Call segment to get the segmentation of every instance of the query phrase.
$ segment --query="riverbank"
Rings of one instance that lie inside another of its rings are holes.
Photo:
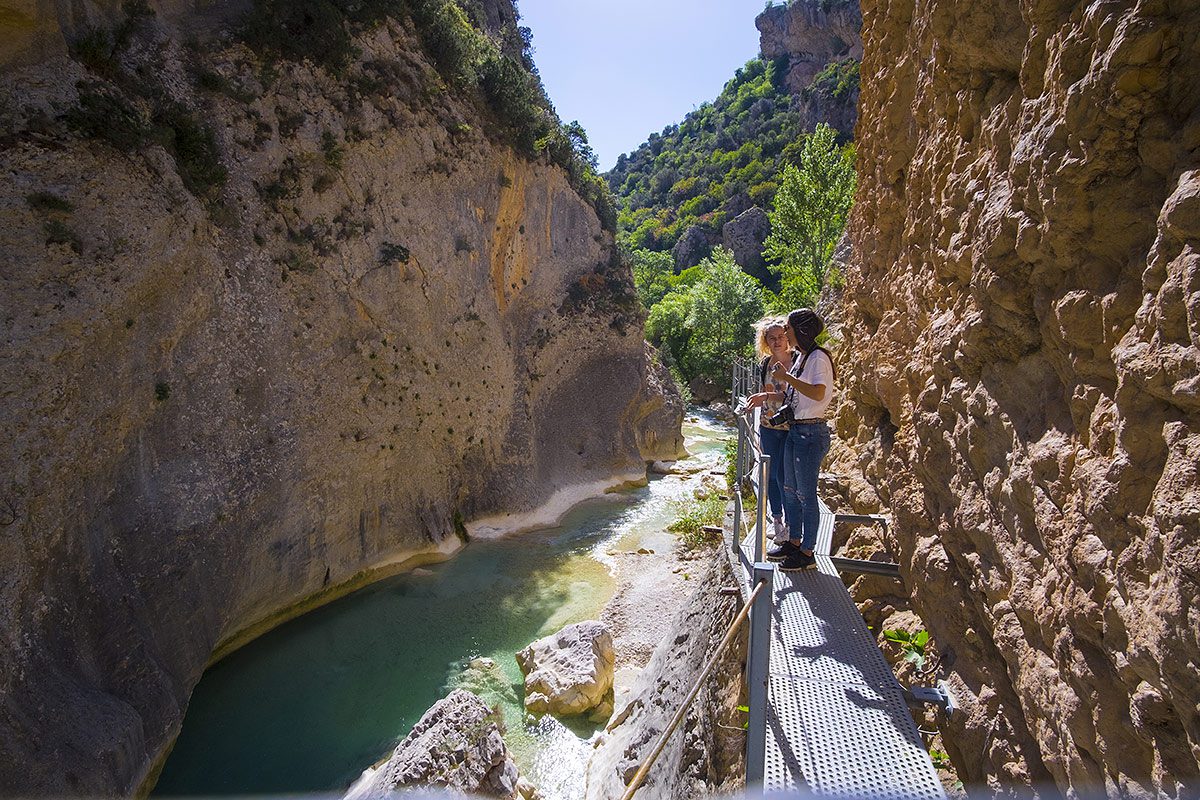
[[[648,662],[661,641],[664,627],[673,620],[708,571],[709,557],[707,548],[688,548],[678,536],[665,530],[643,534],[636,549],[610,551],[617,588],[601,614],[601,621],[607,625],[613,637],[616,656],[614,683],[615,704],[618,711],[638,675]],[[712,473],[715,462],[685,463],[691,472],[665,476],[661,480],[680,481],[685,495],[703,486],[717,487],[723,478]]]
[[[704,414],[685,425],[694,455],[680,463],[686,475],[651,475],[644,486],[606,494],[573,507],[556,526],[510,536],[473,540],[446,561],[379,581],[282,625],[233,652],[207,672],[194,694],[185,724],[154,794],[158,796],[234,795],[343,791],[367,767],[386,755],[434,702],[456,687],[470,689],[503,711],[509,743],[520,768],[549,800],[573,799],[599,726],[525,715],[520,694],[520,674],[512,654],[534,640],[583,619],[601,619],[612,600],[673,603],[686,596],[696,581],[683,554],[674,554],[675,536],[664,530],[674,517],[671,503],[689,493],[692,482],[714,467],[720,456],[724,427]],[[617,621],[623,643],[620,660],[632,679],[654,640],[649,629],[633,630]],[[660,578],[669,589],[662,597],[645,599]]]

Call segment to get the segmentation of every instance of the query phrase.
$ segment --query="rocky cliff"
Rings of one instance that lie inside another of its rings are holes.
[[[919,610],[945,651],[942,664],[965,710],[943,726],[946,743],[962,779],[1000,789],[1046,780],[1068,794],[1090,788],[1124,796],[1194,797],[1200,789],[1200,716],[1196,704],[1200,653],[1200,257],[1200,8],[1176,2],[1078,4],[1037,0],[975,4],[881,0],[863,4],[863,88],[857,132],[860,171],[840,363],[847,386],[837,432],[859,452],[857,466],[895,518],[893,535]]]
[[[802,129],[809,132],[822,121],[849,136],[854,129],[859,91],[859,67],[863,54],[861,31],[862,15],[859,0],[793,0],[779,5],[771,4],[754,20],[760,34],[760,54],[764,59],[777,60],[784,64],[786,86],[797,102],[803,116]]]
[[[8,441],[0,461],[0,795],[124,795],[138,790],[178,731],[191,689],[213,656],[283,618],[404,562],[452,553],[474,520],[534,510],[561,493],[644,477],[645,461],[677,455],[682,407],[642,342],[642,317],[627,269],[616,259],[611,232],[560,166],[511,145],[506,123],[450,72],[452,39],[436,40],[406,13],[356,26],[308,14],[325,6],[297,2],[267,56],[227,32],[247,7],[215,3],[163,5],[64,2],[25,3],[4,16],[0,116],[0,273],[5,367],[0,376],[0,411]],[[475,24],[511,45],[512,3],[490,1],[474,8]],[[446,11],[447,30],[470,37],[466,17]],[[284,57],[297,40],[315,48],[303,62]],[[503,104],[506,84],[482,84]]]

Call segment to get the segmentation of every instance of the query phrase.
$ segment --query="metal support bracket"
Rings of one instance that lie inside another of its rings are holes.
[[[956,704],[948,686],[945,681],[939,681],[936,686],[930,687],[915,686],[905,690],[905,699],[911,703],[930,704],[937,705],[944,709],[948,717],[952,717],[957,708]]]
[[[872,523],[879,524],[883,529],[886,534],[889,527],[889,519],[886,515],[880,514],[865,514],[835,513],[835,522],[868,523]]]

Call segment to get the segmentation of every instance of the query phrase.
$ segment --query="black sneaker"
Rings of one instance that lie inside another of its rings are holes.
[[[817,568],[815,557],[811,554],[807,554],[803,552],[796,546],[783,560],[779,567],[780,570],[785,572],[800,571]]]
[[[795,551],[799,552],[799,546],[794,544],[789,540],[784,542],[777,547],[772,548],[767,551],[766,557],[768,561],[782,561]]]

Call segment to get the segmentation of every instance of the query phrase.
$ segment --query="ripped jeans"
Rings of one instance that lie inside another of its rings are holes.
[[[822,461],[830,449],[830,432],[827,423],[810,423],[806,424],[795,424],[790,428],[783,452],[783,502],[789,530],[789,537],[793,544],[799,541],[801,549],[812,552],[815,543],[820,522],[817,498],[818,477]]]

